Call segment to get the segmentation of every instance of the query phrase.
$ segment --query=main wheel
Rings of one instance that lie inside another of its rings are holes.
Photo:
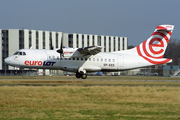
[[[81,78],[82,76],[82,74],[77,72],[76,74],[76,78]]]
[[[88,78],[87,77],[87,74],[82,74],[81,78],[84,79]]]

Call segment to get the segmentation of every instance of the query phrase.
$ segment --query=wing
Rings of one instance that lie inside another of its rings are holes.
[[[100,46],[88,46],[90,47],[79,48],[77,49],[73,56],[81,56],[92,55],[99,54],[97,53],[101,52],[102,47]]]

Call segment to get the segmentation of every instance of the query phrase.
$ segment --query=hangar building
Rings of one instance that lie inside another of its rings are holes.
[[[6,71],[14,70],[16,68],[7,65],[4,63],[4,59],[9,56],[14,54],[13,53],[16,51],[20,49],[27,49],[31,48],[36,49],[51,49],[51,45],[55,48],[60,48],[60,44],[62,35],[63,35],[63,45],[66,46],[70,47],[77,48],[85,47],[95,45],[101,46],[103,47],[102,52],[111,52],[115,51],[126,50],[128,45],[127,44],[128,37],[110,36],[100,35],[86,34],[70,33],[66,33],[51,31],[34,30],[24,29],[12,29],[4,30],[0,29],[0,59],[0,74],[7,73]],[[50,74],[50,70],[45,70],[46,74]],[[39,71],[43,71],[43,70],[39,70]]]

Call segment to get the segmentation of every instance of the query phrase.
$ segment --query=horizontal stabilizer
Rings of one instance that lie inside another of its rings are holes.
[[[174,27],[173,25],[161,25],[157,26],[156,30],[159,31],[159,30],[162,31],[171,31],[175,28]]]

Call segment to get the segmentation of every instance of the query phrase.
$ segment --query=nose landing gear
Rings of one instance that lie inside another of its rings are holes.
[[[76,74],[76,78],[80,78],[85,79],[87,78],[87,74],[85,74],[77,72]]]

